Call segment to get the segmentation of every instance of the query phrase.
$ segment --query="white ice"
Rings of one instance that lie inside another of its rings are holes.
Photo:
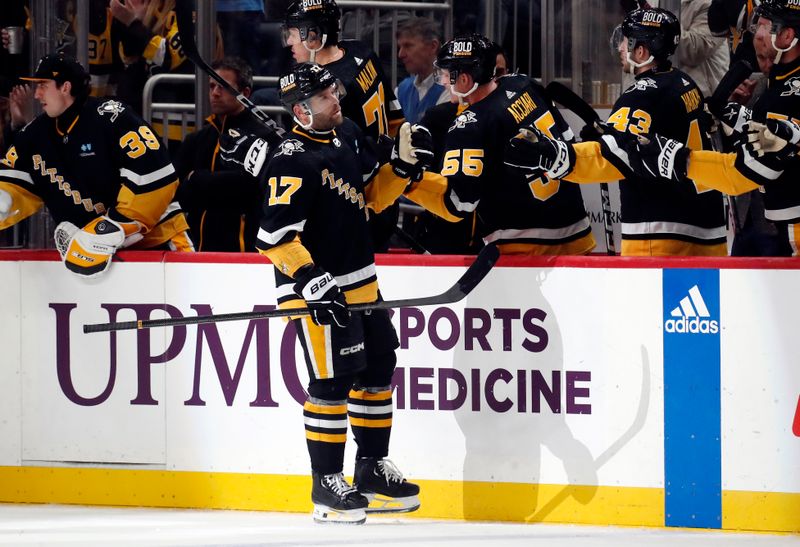
[[[517,546],[575,547],[668,546],[693,547],[699,546],[754,547],[800,546],[800,536],[665,529],[539,524],[486,523],[404,518],[370,517],[364,526],[332,525],[316,525],[304,514],[227,511],[0,504],[0,545],[21,546],[39,545],[48,546],[223,546],[246,545],[282,546],[355,546],[406,547],[412,546],[455,547],[481,546],[492,547]]]

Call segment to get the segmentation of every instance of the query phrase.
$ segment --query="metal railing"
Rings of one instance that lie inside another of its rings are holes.
[[[143,89],[143,118],[150,124],[157,123],[156,114],[160,114],[160,122],[165,129],[170,119],[170,114],[179,115],[181,120],[181,133],[184,138],[188,132],[190,124],[194,124],[194,114],[196,110],[196,104],[189,103],[153,102],[153,96],[156,86],[171,83],[194,83],[196,78],[194,74],[171,74],[165,73],[152,76],[147,80]],[[253,80],[256,87],[277,87],[279,78],[270,76],[255,76]],[[269,115],[280,116],[286,113],[285,109],[281,106],[261,105],[258,109]],[[163,144],[167,147],[167,132],[166,129],[161,137]]]

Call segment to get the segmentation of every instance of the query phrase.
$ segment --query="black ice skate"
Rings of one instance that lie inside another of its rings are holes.
[[[420,490],[418,485],[408,482],[390,460],[375,458],[361,458],[356,461],[355,470],[354,485],[369,501],[369,505],[366,509],[366,513],[399,513],[416,511],[420,505],[418,495]]]
[[[344,479],[343,472],[333,474],[321,475],[313,472],[312,501],[314,505],[313,518],[315,522],[323,523],[363,524],[366,519],[365,510],[369,503],[366,497],[361,494]]]

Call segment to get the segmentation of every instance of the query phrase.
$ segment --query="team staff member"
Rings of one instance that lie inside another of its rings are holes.
[[[27,79],[36,82],[35,96],[44,111],[22,130],[0,164],[0,229],[9,227],[46,206],[58,225],[55,234],[56,244],[68,269],[85,277],[106,271],[117,248],[193,250],[187,231],[188,226],[178,203],[173,200],[178,181],[167,154],[149,126],[125,104],[111,100],[103,101],[89,96],[89,75],[76,61],[53,54],[41,58],[33,77]]]
[[[237,138],[246,134],[267,138],[268,130],[237,101],[235,97],[214,80],[209,78],[209,94],[211,113],[206,124],[200,131],[187,135],[175,163],[181,182],[178,191],[178,198],[188,217],[191,235],[198,251],[244,252],[253,251],[260,213],[260,192],[258,180],[251,174],[230,161],[230,153],[237,154]],[[240,58],[225,58],[211,66],[234,88],[246,97],[250,96],[253,84],[252,69]]]
[[[354,40],[339,40],[341,11],[334,0],[321,0],[315,1],[299,0],[289,5],[284,21],[284,41],[290,49],[296,63],[313,62],[325,66],[344,86],[346,92],[341,103],[343,115],[357,124],[367,136],[376,141],[383,135],[395,136],[404,119],[400,104],[396,98],[389,79],[385,75],[377,55],[364,43]],[[399,206],[395,205],[380,215],[373,215],[370,225],[373,241],[378,252],[385,251],[397,220]]]
[[[687,74],[671,66],[669,58],[675,51],[681,34],[678,19],[668,10],[652,8],[635,10],[627,14],[621,26],[621,32],[624,38],[619,46],[620,60],[624,67],[635,74],[635,82],[618,99],[606,123],[616,130],[636,135],[655,132],[686,144],[690,148],[700,150],[710,148],[707,117],[703,114],[703,97],[698,87]],[[726,221],[723,199],[719,192],[704,187],[643,184],[634,174],[620,180],[622,256],[727,256]],[[511,164],[523,165],[533,159],[523,141],[516,138],[506,160]],[[601,182],[607,180],[600,171],[579,182]],[[566,180],[578,180],[567,175]]]
[[[407,197],[447,220],[457,222],[467,218],[476,210],[483,227],[481,235],[486,243],[497,243],[501,253],[532,255],[587,254],[596,246],[578,185],[534,174],[530,175],[506,169],[503,159],[506,142],[523,127],[534,126],[558,138],[572,138],[571,130],[558,112],[526,75],[510,75],[495,79],[497,47],[485,37],[476,34],[455,39],[443,45],[437,59],[437,67],[445,72],[453,95],[470,104],[452,123],[446,137],[443,164],[440,174],[429,172],[406,193]]]
[[[309,371],[308,398],[304,405],[305,429],[313,476],[312,497],[315,521],[365,522],[365,512],[404,512],[418,509],[418,485],[407,482],[387,458],[392,421],[392,398],[391,381],[396,363],[397,337],[386,310],[349,314],[347,304],[373,302],[380,299],[371,242],[366,228],[371,211],[380,211],[399,197],[411,177],[418,177],[423,164],[421,157],[431,157],[430,136],[424,129],[404,124],[395,143],[392,164],[379,165],[365,143],[362,131],[343,116],[339,101],[340,84],[325,67],[304,62],[280,79],[281,100],[297,121],[288,138],[278,147],[266,170],[267,193],[256,247],[274,263],[279,307],[309,306],[313,315],[294,320]],[[353,487],[346,482],[342,473],[348,418],[358,445]]]

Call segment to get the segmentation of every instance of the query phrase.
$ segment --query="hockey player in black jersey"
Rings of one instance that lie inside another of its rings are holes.
[[[299,63],[311,61],[324,66],[345,86],[346,93],[341,102],[343,115],[357,124],[367,136],[377,141],[381,135],[395,136],[404,119],[401,107],[395,96],[391,82],[386,76],[377,55],[365,44],[356,40],[339,40],[341,11],[334,0],[297,0],[288,7],[284,22],[284,42],[290,47],[294,60]],[[400,206],[394,205],[379,215],[373,215],[370,224],[370,230],[377,252],[385,252],[397,221]]]
[[[396,362],[397,337],[386,310],[350,314],[347,304],[373,302],[380,298],[372,248],[367,229],[369,215],[393,203],[413,177],[419,177],[423,158],[431,157],[430,136],[424,129],[405,123],[396,139],[391,163],[378,164],[357,125],[342,116],[340,84],[324,66],[304,62],[279,79],[281,99],[297,123],[267,165],[264,213],[255,246],[274,263],[279,307],[310,307],[312,316],[293,319],[304,351],[310,379],[304,410],[306,436],[313,476],[312,497],[316,522],[364,523],[366,512],[404,512],[418,509],[418,485],[407,482],[387,457],[392,420],[391,381]],[[343,478],[343,462],[348,420],[358,446],[353,488]]]
[[[670,11],[658,8],[636,9],[627,14],[621,26],[623,41],[619,46],[622,64],[635,75],[635,83],[621,94],[606,123],[617,131],[637,135],[655,132],[677,140],[694,150],[710,149],[709,129],[710,121],[703,110],[703,96],[694,81],[683,72],[671,66],[669,59],[676,49],[680,36],[680,23]],[[620,181],[622,256],[673,256],[678,255],[727,256],[725,208],[721,193],[706,187],[690,185],[681,188],[671,185],[655,185],[643,183],[635,174],[629,173]],[[538,168],[525,139],[514,139],[505,160],[510,164]],[[547,173],[577,182],[588,183],[608,181],[607,174],[600,170],[569,173],[552,169]]]
[[[552,103],[545,99],[540,88],[525,75],[511,75],[494,79],[497,50],[487,38],[478,34],[453,39],[442,46],[436,64],[451,86],[451,93],[470,105],[455,118],[447,134],[441,173],[429,172],[406,193],[408,197],[446,220],[458,222],[476,212],[484,228],[481,234],[485,242],[496,242],[502,253],[534,255],[582,254],[590,252],[596,246],[578,185],[536,174],[529,175],[504,167],[503,160],[505,145],[523,127],[535,127],[557,138],[572,139],[572,132]]]
[[[357,40],[339,40],[341,12],[334,0],[298,0],[288,7],[284,22],[284,42],[291,48],[292,56],[297,63],[312,62],[325,66],[344,86],[347,93],[341,103],[343,115],[360,126],[365,135],[376,139],[381,135],[395,136],[404,119],[400,105],[395,96],[391,83],[384,73],[380,60],[368,46]]]
[[[750,110],[737,104],[730,103],[721,122],[727,133],[742,133],[736,153],[691,150],[683,142],[655,133],[644,139],[623,142],[609,135],[602,138],[611,146],[582,143],[574,146],[574,151],[562,156],[569,158],[559,170],[571,171],[567,179],[613,178],[631,167],[641,181],[653,187],[699,185],[736,196],[758,188],[764,192],[765,217],[777,225],[783,248],[778,250],[779,256],[798,256],[797,243],[800,238],[800,187],[795,183],[800,176],[800,161],[795,157],[800,136],[798,125],[800,114],[800,7],[793,0],[764,0],[756,10],[753,30],[756,53],[769,72],[769,85]],[[552,147],[559,143],[543,143],[527,146],[528,162],[542,161],[552,169],[557,154]]]
[[[178,181],[166,152],[148,124],[123,103],[89,97],[89,75],[77,61],[49,54],[41,59],[33,77],[27,79],[36,82],[36,96],[45,111],[21,130],[0,164],[0,229],[16,224],[45,206],[58,224],[55,234],[56,245],[68,269],[85,277],[100,274],[108,268],[113,254],[118,248],[194,250],[186,232],[188,226],[178,203],[173,200]]]

